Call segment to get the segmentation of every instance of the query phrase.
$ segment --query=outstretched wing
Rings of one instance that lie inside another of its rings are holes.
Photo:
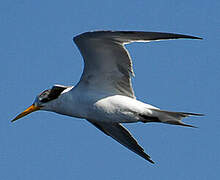
[[[144,150],[137,142],[127,129],[124,127],[119,123],[105,123],[95,122],[88,120],[91,123],[107,135],[110,136],[121,144],[123,145],[135,153],[152,163],[154,163],[150,158],[150,156],[145,153]]]
[[[87,89],[93,89],[100,92],[107,92],[111,94],[119,94],[135,98],[131,82],[131,77],[134,73],[133,74],[132,62],[129,54],[124,45],[129,43],[136,42],[147,42],[160,40],[173,39],[184,38],[197,39],[201,39],[196,37],[185,35],[169,33],[151,32],[124,31],[96,31],[94,32],[87,32],[74,37],[74,41],[78,47],[84,59],[84,70],[80,81],[78,85],[86,86]]]

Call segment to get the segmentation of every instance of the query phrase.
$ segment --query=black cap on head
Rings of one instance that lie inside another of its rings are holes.
[[[68,88],[69,87],[56,85],[51,88],[53,89],[49,89],[42,92],[38,97],[40,102],[45,103],[49,101],[53,100],[59,97],[59,96],[64,90]]]

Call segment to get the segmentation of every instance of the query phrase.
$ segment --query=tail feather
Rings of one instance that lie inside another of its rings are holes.
[[[197,113],[193,113],[183,112],[176,112],[179,113],[183,115],[185,116],[183,117],[194,116],[204,116],[204,114]]]
[[[165,121],[167,122],[163,122],[165,123],[173,125],[178,125],[188,127],[197,128],[197,127],[192,125],[186,124],[180,121]]]
[[[204,116],[204,114],[193,113],[183,112],[179,112],[165,111],[157,109],[151,109],[152,111],[152,118],[154,118],[150,121],[149,120],[150,117],[148,115],[148,122],[159,122],[170,124],[176,125],[180,125],[183,126],[196,128],[195,126],[189,125],[182,122],[181,120],[186,117],[193,116]],[[157,121],[154,121],[154,119],[157,119]]]

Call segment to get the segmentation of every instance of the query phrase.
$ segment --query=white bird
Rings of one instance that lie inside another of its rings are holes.
[[[165,111],[151,105],[142,102],[136,99],[132,87],[131,78],[134,74],[132,66],[132,62],[129,54],[124,45],[134,42],[148,42],[153,41],[184,38],[193,39],[203,39],[193,36],[169,33],[153,32],[123,31],[96,31],[94,32],[87,32],[74,37],[74,41],[78,47],[84,59],[84,70],[80,80],[76,86],[67,86],[55,85],[50,89],[44,91],[37,96],[33,104],[23,112],[13,119],[12,122],[36,110],[43,110],[50,111],[69,116],[86,119],[92,124],[103,132],[117,141],[135,153],[152,163],[154,163],[144,150],[133,137],[127,129],[121,123],[148,122],[158,122],[184,126],[195,127],[181,122],[182,118],[194,115],[203,115],[192,113]]]

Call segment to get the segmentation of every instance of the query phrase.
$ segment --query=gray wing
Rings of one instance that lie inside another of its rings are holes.
[[[87,32],[74,37],[74,41],[78,47],[83,57],[84,61],[84,70],[80,81],[78,85],[86,86],[87,89],[92,89],[96,91],[103,92],[108,92],[111,94],[119,94],[135,98],[131,82],[131,76],[134,75],[132,66],[132,62],[129,54],[124,45],[129,43],[136,42],[146,42],[162,40],[171,39],[185,38],[196,39],[201,39],[196,37],[185,35],[169,33],[151,32],[124,31],[96,31],[94,32]]]
[[[110,136],[121,144],[123,145],[135,153],[152,163],[154,163],[150,158],[150,156],[145,153],[143,148],[139,145],[132,135],[130,134],[128,130],[119,123],[99,123],[88,120],[91,123],[107,135]]]

